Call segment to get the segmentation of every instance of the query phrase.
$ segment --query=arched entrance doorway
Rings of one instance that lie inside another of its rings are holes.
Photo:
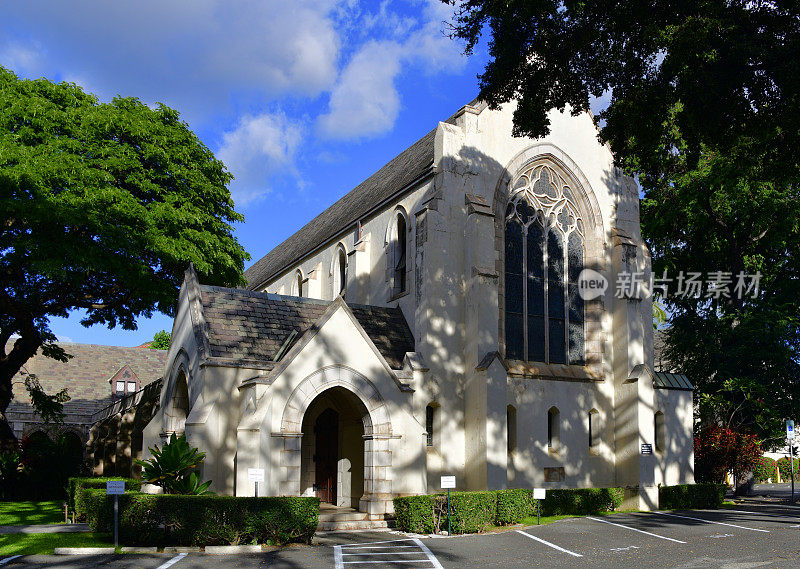
[[[301,462],[301,492],[305,495],[315,495],[325,502],[338,506],[358,508],[364,491],[364,424],[369,414],[365,406],[355,394],[342,387],[333,387],[320,393],[309,405],[303,417],[302,425]]]

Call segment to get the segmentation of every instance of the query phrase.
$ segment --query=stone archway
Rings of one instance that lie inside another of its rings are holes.
[[[297,386],[288,399],[281,420],[280,434],[284,441],[284,448],[280,455],[281,474],[280,489],[282,495],[298,495],[309,492],[310,468],[303,469],[304,463],[301,451],[310,447],[308,438],[313,432],[313,420],[327,408],[338,408],[346,412],[346,417],[360,419],[360,430],[363,441],[363,493],[359,496],[349,496],[352,505],[358,498],[358,509],[372,515],[381,515],[391,511],[392,487],[392,455],[389,445],[393,433],[386,404],[374,384],[358,372],[346,367],[334,366],[321,369],[306,378]],[[341,460],[349,460],[352,466],[359,466],[352,456],[354,445],[352,430],[346,444],[349,449]],[[361,478],[356,472],[355,482],[351,481],[351,492],[358,492]]]

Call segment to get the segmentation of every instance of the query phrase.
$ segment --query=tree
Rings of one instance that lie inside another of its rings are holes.
[[[135,330],[137,317],[158,311],[172,316],[183,271],[192,262],[205,282],[232,285],[243,283],[242,270],[247,255],[233,235],[232,224],[244,218],[236,212],[227,186],[232,176],[173,110],[161,104],[153,109],[134,98],[118,97],[104,104],[74,84],[22,80],[0,66],[0,351],[0,426],[6,422],[4,414],[12,396],[11,379],[36,352],[62,361],[68,358],[48,326],[50,316],[64,317],[72,310],[84,310],[82,325],[102,324]],[[13,333],[20,336],[9,345]]]
[[[162,329],[161,331],[155,333],[154,337],[150,345],[150,349],[168,350],[170,346],[171,342],[171,334]]]
[[[746,475],[753,472],[755,466],[761,455],[761,450],[757,439],[754,435],[735,431],[714,425],[703,428],[695,437],[695,477],[698,482],[723,483],[728,472],[732,474],[736,485],[741,485]]]
[[[492,107],[517,98],[514,125],[516,135],[544,136],[549,132],[548,112],[554,108],[579,113],[589,109],[590,96],[609,98],[608,107],[596,116],[601,141],[609,143],[619,167],[637,176],[643,192],[641,229],[653,255],[654,274],[699,271],[705,278],[716,272],[751,275],[762,273],[759,294],[713,298],[705,285],[699,298],[679,298],[672,291],[663,299],[672,316],[666,336],[667,359],[696,382],[704,424],[719,422],[758,433],[767,442],[780,439],[781,419],[798,416],[800,401],[800,302],[800,164],[795,158],[800,136],[800,58],[800,4],[759,1],[623,2],[530,2],[526,0],[450,0],[456,7],[451,36],[464,41],[467,53],[475,48],[485,28],[492,34],[489,44],[491,59],[480,78],[481,96]]]

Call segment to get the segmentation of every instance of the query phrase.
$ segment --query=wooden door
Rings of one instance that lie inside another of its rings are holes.
[[[322,501],[336,505],[337,493],[338,440],[338,429],[339,417],[337,412],[329,408],[324,411],[318,418],[314,426],[315,440],[315,485],[316,495]]]

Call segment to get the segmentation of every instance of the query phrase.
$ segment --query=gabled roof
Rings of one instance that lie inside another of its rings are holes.
[[[210,356],[236,360],[259,360],[265,362],[275,361],[278,356],[285,354],[296,341],[323,316],[332,301],[326,301],[227,288],[200,285],[200,296],[209,344]],[[348,304],[350,310],[375,346],[393,369],[401,369],[406,352],[414,352],[414,338],[400,309],[364,305]]]
[[[688,379],[686,375],[677,373],[665,372],[653,372],[653,378],[654,388],[659,389],[669,389],[693,391],[694,387]]]
[[[261,287],[267,282],[295,264],[305,255],[355,224],[376,208],[405,189],[426,178],[433,170],[435,128],[396,157],[312,220],[245,271],[249,289],[253,290]]]

